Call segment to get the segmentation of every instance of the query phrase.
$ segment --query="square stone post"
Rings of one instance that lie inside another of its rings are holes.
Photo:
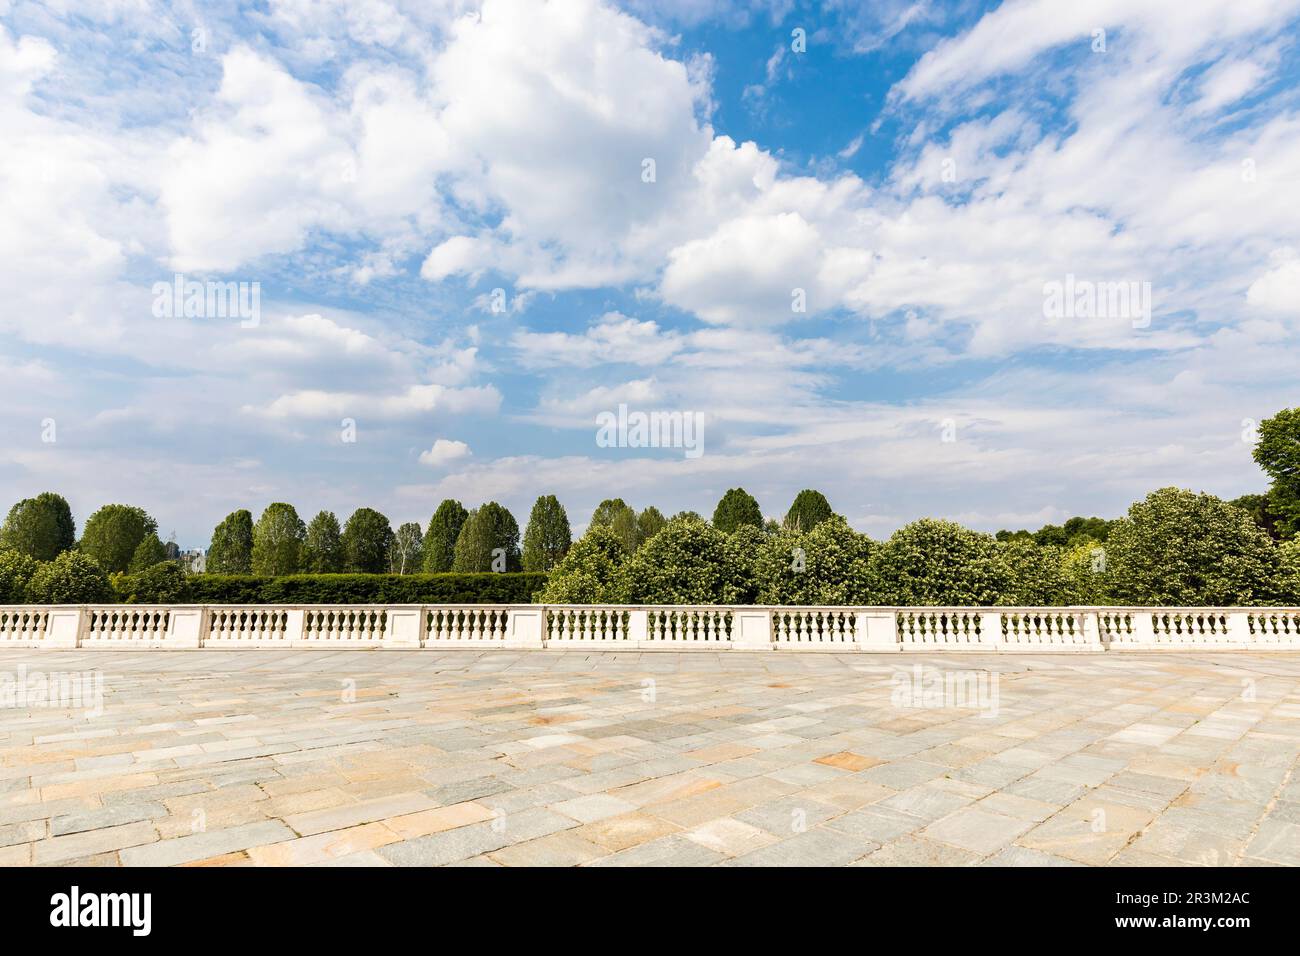
[[[856,613],[855,631],[858,643],[864,651],[887,652],[896,652],[900,650],[897,630],[896,611],[882,608],[863,608]]]
[[[627,626],[627,642],[631,645],[641,645],[649,640],[648,621],[648,610],[638,608],[629,610]]]
[[[765,608],[743,607],[733,611],[732,648],[743,650],[773,650],[771,611]]]
[[[169,609],[168,624],[164,645],[169,648],[188,649],[197,649],[201,647],[205,617],[205,609],[199,606],[182,606]]]
[[[509,647],[542,649],[545,645],[545,607],[538,605],[522,605],[510,608],[508,627],[509,633],[504,643]]]
[[[85,606],[72,606],[63,605],[50,607],[44,636],[41,645],[56,648],[75,648],[79,647],[82,634],[86,626],[87,615]]]
[[[286,621],[284,639],[286,646],[302,646],[306,644],[305,627],[306,610],[302,608],[291,608],[286,610]]]
[[[386,608],[386,618],[385,629],[381,646],[386,649],[419,649],[423,642],[425,616],[421,605],[411,606],[395,606]]]

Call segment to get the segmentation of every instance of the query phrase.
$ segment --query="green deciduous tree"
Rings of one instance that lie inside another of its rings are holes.
[[[12,550],[0,550],[0,604],[19,604],[25,602],[28,584],[40,566],[39,562],[26,554]]]
[[[508,510],[496,502],[489,502],[470,512],[457,541],[452,571],[460,573],[487,572],[491,571],[510,572],[521,570],[520,537],[517,522]]]
[[[1114,525],[1105,546],[1107,591],[1118,603],[1140,605],[1247,605],[1267,602],[1274,585],[1278,556],[1275,544],[1247,513],[1214,496],[1170,487],[1158,490],[1130,507],[1127,517]]]
[[[798,493],[784,519],[783,526],[790,530],[809,532],[821,522],[831,517],[833,512],[826,498],[819,491],[806,489]]]
[[[1267,494],[1246,494],[1230,501],[1233,506],[1240,508],[1250,514],[1257,524],[1276,542],[1291,538],[1286,517],[1274,510],[1273,498]]]
[[[712,521],[715,528],[729,534],[744,524],[758,528],[763,527],[763,517],[758,502],[742,488],[734,488],[728,490],[716,505]]]
[[[422,568],[423,556],[423,537],[420,526],[416,521],[401,524],[394,535],[390,551],[389,566],[390,573],[401,574],[417,573]]]
[[[308,524],[303,545],[301,565],[304,572],[313,574],[334,573],[342,572],[344,564],[344,557],[341,539],[341,530],[336,516],[332,512],[321,510]]]
[[[27,598],[31,604],[73,604],[98,603],[112,600],[113,594],[107,574],[93,558],[81,551],[66,551],[51,561],[41,565],[28,583]]]
[[[961,605],[996,605],[1008,587],[1007,567],[1000,558],[997,543],[992,536],[976,532],[949,521],[922,518],[899,529],[888,540],[873,550],[870,563],[873,582],[882,604],[912,606]]]
[[[546,495],[538,498],[532,508],[523,540],[522,564],[525,571],[549,571],[565,556],[572,544],[571,531],[566,511],[554,495]]]
[[[75,526],[69,505],[63,497],[51,492],[44,492],[33,498],[22,500],[13,506],[0,530],[0,549],[9,549],[29,556],[39,561],[48,561],[75,545]]]
[[[144,538],[157,532],[157,522],[141,508],[111,503],[100,508],[87,519],[78,549],[90,557],[107,573],[126,571],[136,550]]]
[[[268,576],[280,576],[298,573],[301,568],[302,551],[306,535],[306,527],[293,506],[281,501],[267,506],[253,528],[252,569],[254,574]]]
[[[166,546],[159,538],[156,533],[150,533],[143,538],[133,554],[126,571],[133,573],[142,571],[157,564],[168,560],[168,554]]]
[[[594,511],[589,526],[601,526],[609,528],[622,543],[628,554],[634,553],[641,544],[637,513],[620,498],[603,500]]]
[[[424,572],[429,573],[443,573],[450,572],[454,563],[456,543],[469,513],[458,501],[447,499],[441,503],[428,524],[424,538]]]
[[[643,544],[660,531],[667,524],[667,520],[655,506],[648,506],[637,516],[637,535],[639,544]]]
[[[351,573],[384,573],[387,568],[389,553],[394,535],[388,519],[382,514],[372,509],[363,507],[356,510],[347,520],[340,538],[344,556],[344,570]]]
[[[629,558],[621,542],[609,528],[598,525],[589,528],[550,572],[546,585],[537,598],[543,603],[566,604],[616,603],[623,601],[621,570]]]
[[[231,513],[214,529],[206,561],[206,572],[218,574],[252,574],[253,523],[251,513],[244,508]]]
[[[1281,516],[1287,538],[1300,531],[1300,408],[1283,410],[1260,423],[1258,441],[1253,452],[1254,459],[1272,480],[1269,496],[1271,509]]]

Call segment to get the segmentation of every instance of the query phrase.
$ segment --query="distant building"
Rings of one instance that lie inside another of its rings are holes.
[[[193,573],[203,573],[206,569],[206,554],[204,550],[200,549],[192,549],[180,552],[180,560],[188,572]]]

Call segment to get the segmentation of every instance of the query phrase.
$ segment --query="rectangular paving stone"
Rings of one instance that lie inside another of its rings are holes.
[[[37,864],[67,863],[79,858],[153,842],[159,838],[155,828],[150,822],[137,822],[124,825],[54,837],[32,844],[32,861]]]
[[[116,826],[166,816],[168,811],[160,803],[147,803],[123,804],[58,816],[51,819],[49,824],[51,835],[55,836]]]
[[[750,852],[732,860],[724,865],[747,866],[839,866],[847,864],[866,855],[877,848],[877,844],[852,835],[823,828],[818,828],[788,838]]]
[[[480,823],[388,845],[377,850],[377,854],[391,863],[400,866],[438,866],[452,863],[502,848],[510,842],[507,832],[494,830],[490,823]]]
[[[119,854],[123,866],[171,866],[252,847],[283,841],[295,837],[293,831],[278,821],[264,821],[245,825],[199,833],[123,850]]]
[[[959,810],[921,830],[919,835],[926,839],[947,844],[982,855],[988,855],[1012,842],[1015,838],[1032,827],[1034,822],[1003,815],[972,807]]]
[[[437,808],[438,804],[431,798],[422,793],[404,793],[392,796],[387,796],[332,808],[287,816],[283,820],[300,835],[309,835],[335,829],[340,829],[424,810]]]

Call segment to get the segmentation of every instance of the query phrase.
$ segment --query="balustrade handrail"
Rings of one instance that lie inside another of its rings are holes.
[[[720,605],[534,604],[294,604],[146,604],[0,605],[0,647],[131,648],[375,647],[405,649],[590,647],[596,649],[692,649],[880,651],[924,650],[1095,651],[1185,648],[1204,649],[1300,649],[1300,608],[1279,606],[1225,607],[1107,605],[1047,606]]]

